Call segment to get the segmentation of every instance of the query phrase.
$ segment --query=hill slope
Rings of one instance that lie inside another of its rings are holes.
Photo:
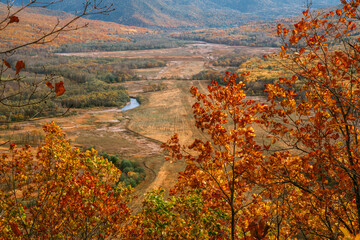
[[[277,25],[282,24],[285,28],[292,29],[296,23],[300,21],[304,17],[303,13],[298,15],[277,20],[267,21],[257,21],[249,22],[237,27],[225,28],[208,28],[174,32],[170,34],[171,37],[184,40],[205,41],[205,42],[222,44],[243,46],[262,47],[279,47],[283,44],[280,40],[277,34]],[[331,11],[336,12],[339,6],[339,5],[323,8],[320,10],[314,10],[312,15],[316,16],[318,12],[327,12]],[[352,31],[351,39],[360,36],[360,32],[357,28]],[[351,20],[358,26],[360,24],[360,20],[356,19]]]
[[[27,42],[33,41],[44,33],[51,31],[56,24],[59,18],[61,22],[66,22],[73,18],[72,14],[40,8],[28,8],[16,15],[20,18],[19,23],[9,25],[9,26],[0,32],[0,36],[1,40],[0,44],[0,48],[7,48]],[[114,42],[127,40],[126,35],[138,34],[152,32],[152,30],[138,27],[131,27],[111,22],[107,22],[96,20],[80,19],[76,22],[76,26],[81,26],[88,24],[87,28],[82,28],[75,31],[62,32],[57,39],[49,43],[50,45],[57,46],[66,43],[71,43],[89,41]],[[0,3],[0,16],[6,16],[7,9],[5,4]],[[126,38],[119,37],[120,34]]]
[[[209,0],[217,5],[230,8],[244,13],[250,13],[248,12],[259,13],[261,12],[266,13],[264,17],[273,15],[276,13],[281,13],[281,15],[286,14],[299,14],[298,10],[306,6],[306,0]],[[340,4],[340,0],[314,0],[310,1],[311,7],[316,8],[327,7],[333,5]]]
[[[306,0],[120,0],[103,0],[103,4],[114,4],[115,10],[108,15],[94,15],[90,18],[116,22],[127,25],[133,25],[145,27],[163,27],[167,28],[178,27],[186,28],[213,27],[220,27],[237,26],[242,23],[257,20],[274,20],[299,14],[304,7]],[[70,12],[81,9],[83,1],[64,0],[53,6],[54,9]],[[324,7],[339,4],[341,0],[313,0],[313,8]],[[16,0],[15,3],[21,4],[21,0]]]

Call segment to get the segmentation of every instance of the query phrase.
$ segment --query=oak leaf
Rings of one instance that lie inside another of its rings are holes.
[[[9,22],[9,24],[14,23],[18,23],[19,22],[19,18],[16,16],[12,16],[8,19],[10,19]]]
[[[16,74],[19,74],[22,69],[25,68],[25,63],[21,60],[17,62],[15,67],[16,69]]]
[[[65,90],[64,86],[63,81],[61,81],[55,84],[55,90],[56,96],[60,96],[64,94]]]
[[[54,88],[51,82],[47,81],[45,84],[51,89],[53,89]]]

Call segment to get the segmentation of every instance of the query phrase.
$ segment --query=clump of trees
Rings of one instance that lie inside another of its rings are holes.
[[[129,186],[134,187],[143,181],[144,181],[146,176],[145,169],[137,162],[125,159],[121,159],[116,155],[112,155],[105,152],[101,152],[101,156],[113,163],[120,171],[121,169],[121,175],[119,179],[118,180],[118,184],[122,182],[125,186]]]
[[[224,73],[218,72],[220,71],[212,70],[204,70],[199,73],[195,74],[191,77],[194,80],[209,80],[221,81],[223,79]]]
[[[74,57],[52,56],[45,56],[37,57],[36,62],[29,63],[27,69],[30,72],[38,74],[54,74],[71,80],[78,83],[85,83],[95,78],[108,83],[117,83],[127,81],[140,80],[133,70],[136,69],[162,67],[166,65],[165,61],[153,59],[134,59],[110,58],[96,58]],[[32,58],[24,54],[20,58],[32,60]],[[16,58],[9,58],[9,62],[13,62],[20,57],[16,55]]]
[[[54,78],[60,78],[67,87],[67,91],[65,95],[57,98],[52,101],[47,101],[46,105],[38,106],[26,106],[15,109],[3,106],[0,106],[0,118],[4,121],[21,121],[36,116],[54,116],[59,112],[54,109],[61,108],[83,108],[104,106],[105,107],[122,107],[129,101],[129,97],[125,88],[119,85],[111,84],[127,81],[141,80],[132,69],[157,67],[166,65],[165,61],[150,59],[135,59],[101,58],[97,59],[89,58],[50,56],[38,56],[36,62],[31,62],[33,57],[23,54],[10,57],[8,59],[9,64],[16,64],[17,59],[21,58],[29,62],[23,75],[27,77],[26,82],[30,84],[35,80],[33,74],[38,77],[47,76]],[[152,90],[160,90],[165,88],[166,86],[162,84],[152,86]],[[31,98],[40,100],[41,96],[41,92],[35,92]],[[20,100],[20,96],[15,96],[10,99],[12,103]],[[47,88],[44,83],[43,88]]]
[[[167,89],[167,87],[166,83],[162,82],[158,82],[160,83],[155,83],[149,84],[143,87],[143,92],[150,92],[161,91]]]
[[[123,182],[126,186],[130,185],[130,186],[134,187],[143,181],[144,181],[146,175],[145,172],[144,168],[140,166],[140,164],[136,162],[124,159],[123,159],[120,164],[119,168],[122,172],[119,182]]]
[[[68,89],[66,94],[57,97],[51,101],[47,101],[40,105],[30,105],[15,109],[10,106],[4,106],[0,105],[0,122],[5,123],[24,121],[30,118],[39,117],[51,117],[59,115],[59,109],[78,108],[101,107],[99,106],[110,107],[122,107],[131,100],[126,90],[123,86],[114,86],[106,84],[95,79],[90,80],[90,82],[83,84],[72,83],[70,80],[64,79],[64,83]]]
[[[249,56],[242,56],[238,54],[234,55],[226,56],[222,56],[218,58],[218,59],[214,61],[213,65],[216,66],[233,67],[238,67],[242,64],[247,61]]]
[[[146,34],[140,34],[132,35],[130,41],[126,41],[112,42],[111,43],[105,42],[94,42],[81,43],[65,44],[60,46],[53,51],[56,52],[61,53],[72,52],[82,52],[105,51],[118,51],[141,50],[154,49],[173,48],[180,47],[193,42],[189,41],[181,40],[164,35],[166,34],[152,33]],[[120,36],[120,37],[129,38],[129,35]]]
[[[188,32],[172,33],[171,36],[178,39],[192,41],[203,41],[211,43],[231,45],[234,46],[239,46],[262,47],[266,46],[269,47],[279,47],[280,45],[279,40],[272,34],[270,28],[266,27],[257,31],[254,31],[254,26],[245,30],[241,28],[217,29],[211,29],[197,30]]]
[[[126,103],[130,101],[130,99],[125,89],[101,88],[95,91],[89,91],[87,88],[86,91],[76,95],[63,97],[57,100],[59,101],[63,107],[74,108],[101,107],[99,106],[110,107],[123,107]]]

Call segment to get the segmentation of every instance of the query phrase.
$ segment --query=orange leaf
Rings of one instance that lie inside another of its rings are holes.
[[[4,59],[3,58],[3,62],[6,67],[11,68],[11,65]]]
[[[16,69],[16,74],[20,74],[19,73],[23,68],[25,68],[25,63],[21,60],[17,62],[15,67]]]
[[[16,22],[17,24],[19,22],[19,18],[15,16],[11,16],[9,22],[9,24],[12,23]]]
[[[301,48],[299,51],[299,53],[300,55],[304,53],[305,49],[306,48]]]
[[[47,81],[45,84],[51,89],[53,89],[54,88],[51,82]]]
[[[337,8],[336,13],[339,17],[342,13],[343,12],[339,9],[338,10]]]
[[[61,82],[55,84],[55,90],[56,96],[62,96],[60,95],[64,94],[65,90],[64,86],[63,81],[59,81]]]

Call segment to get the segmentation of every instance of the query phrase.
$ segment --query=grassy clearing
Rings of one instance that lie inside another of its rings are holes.
[[[192,109],[191,111],[192,100],[189,91],[190,88],[193,83],[192,81],[165,81],[168,86],[168,90],[146,94],[149,103],[145,106],[141,106],[137,111],[129,112],[129,116],[137,121],[132,121],[129,126],[133,130],[141,134],[163,142],[170,138],[175,132],[192,138],[194,130],[192,119]]]

